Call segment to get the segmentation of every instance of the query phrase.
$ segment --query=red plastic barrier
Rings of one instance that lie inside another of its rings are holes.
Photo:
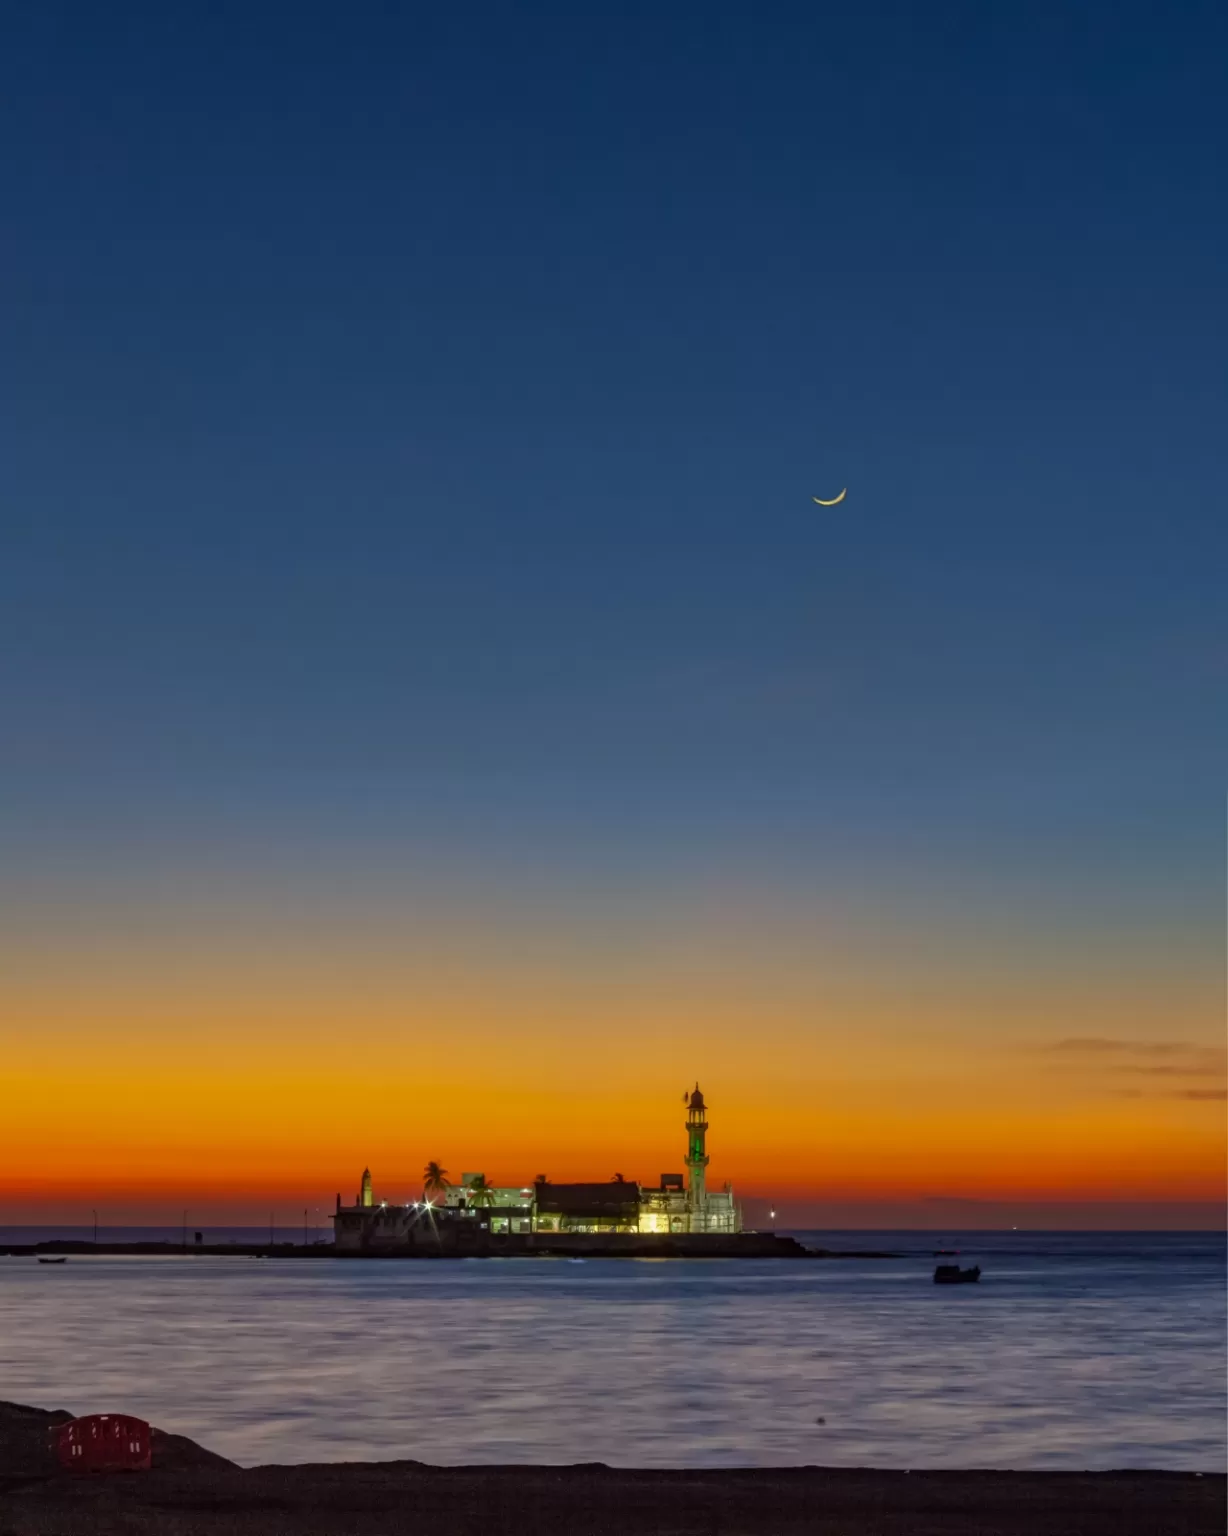
[[[149,1423],[128,1415],[94,1414],[72,1420],[50,1431],[60,1465],[69,1470],[83,1473],[149,1470],[151,1463],[151,1435]]]

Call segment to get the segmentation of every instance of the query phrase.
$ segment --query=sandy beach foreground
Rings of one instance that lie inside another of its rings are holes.
[[[921,1472],[803,1468],[779,1470],[641,1471],[594,1466],[437,1468],[413,1461],[240,1468],[182,1437],[156,1431],[152,1472],[89,1478],[58,1473],[47,1454],[47,1429],[70,1415],[0,1403],[0,1531],[6,1536],[88,1536],[109,1532],[182,1536],[331,1536],[419,1531],[446,1536],[494,1533],[675,1533],[679,1536],[801,1536],[873,1536],[877,1533],[943,1536],[1101,1536],[1207,1536],[1227,1530],[1225,1476],[1146,1472],[1101,1473]]]

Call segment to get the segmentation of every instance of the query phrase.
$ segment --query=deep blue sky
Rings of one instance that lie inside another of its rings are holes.
[[[257,866],[304,845],[566,868],[593,882],[704,865],[821,885],[827,870],[1021,883],[1043,903],[1088,881],[1108,900],[1145,890],[1138,923],[1204,921],[1218,934],[1224,827],[1225,554],[1225,10],[1221,4],[859,4],[841,5],[6,5],[0,54],[0,519],[0,697],[6,897],[48,872],[99,870],[119,881],[145,857]]]

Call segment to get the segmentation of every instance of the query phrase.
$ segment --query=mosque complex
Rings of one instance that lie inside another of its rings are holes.
[[[401,1203],[376,1200],[369,1168],[363,1172],[361,1188],[352,1206],[343,1206],[339,1194],[333,1219],[336,1248],[354,1251],[426,1247],[447,1235],[452,1242],[516,1240],[552,1233],[560,1238],[640,1234],[650,1236],[731,1236],[742,1232],[741,1212],[729,1183],[719,1190],[708,1190],[706,1177],[708,1120],[704,1097],[698,1084],[687,1096],[685,1173],[664,1173],[655,1187],[621,1178],[595,1183],[553,1183],[540,1176],[531,1186],[492,1187],[481,1173],[464,1173],[459,1185],[443,1184],[442,1196]]]

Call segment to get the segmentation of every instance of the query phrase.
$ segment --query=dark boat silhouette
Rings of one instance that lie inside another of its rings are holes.
[[[67,1262],[66,1256],[58,1256],[54,1257],[48,1256],[39,1256],[38,1261],[39,1264],[48,1264],[59,1265]]]
[[[974,1266],[968,1269],[962,1269],[957,1265],[938,1265],[934,1272],[933,1279],[935,1284],[949,1284],[972,1283],[979,1281],[981,1271],[979,1266]]]

